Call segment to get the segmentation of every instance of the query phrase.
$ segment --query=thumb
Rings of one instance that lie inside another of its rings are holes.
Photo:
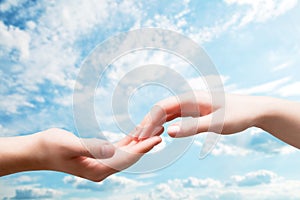
[[[185,118],[181,121],[177,123],[170,125],[167,130],[168,134],[172,137],[177,137],[175,138],[181,137],[185,137],[190,136],[203,132],[207,132],[209,128],[211,122],[212,116],[211,114],[200,117],[194,118]]]
[[[87,139],[81,139],[83,144],[83,150],[81,151],[81,155],[98,159],[102,159],[109,158],[113,156],[115,152],[115,148],[110,142],[103,140],[93,138],[89,138]]]

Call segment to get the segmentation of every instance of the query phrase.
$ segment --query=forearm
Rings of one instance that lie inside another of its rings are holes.
[[[262,97],[261,106],[261,111],[259,111],[258,119],[256,123],[256,126],[268,132],[283,141],[295,147],[300,148],[300,103],[279,99],[267,97]]]
[[[40,152],[38,147],[39,143],[38,140],[38,136],[36,134],[32,135],[15,137],[0,138],[0,176],[6,175],[18,172],[24,171],[35,170],[39,170],[41,167],[39,156]]]

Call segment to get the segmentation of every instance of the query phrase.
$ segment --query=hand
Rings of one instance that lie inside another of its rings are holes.
[[[161,142],[161,138],[158,136],[141,141],[137,141],[128,135],[114,146],[105,141],[96,139],[80,139],[71,133],[60,129],[50,129],[33,135],[1,139],[0,143],[3,142],[5,151],[1,151],[0,155],[0,175],[4,175],[21,171],[36,170],[51,170],[64,172],[85,178],[94,181],[100,181],[110,175],[128,167],[133,164],[145,153],[149,151],[157,144]]]
[[[259,104],[258,102],[264,102],[261,97],[257,97],[237,95],[232,95],[226,94],[225,97],[226,104],[219,103],[212,105],[210,94],[202,91],[195,91],[197,92],[182,94],[184,95],[170,97],[157,103],[145,117],[140,125],[143,130],[141,133],[135,136],[139,138],[145,138],[149,137],[165,123],[179,117],[183,117],[182,121],[174,123],[168,127],[168,134],[172,137],[184,137],[207,131],[225,134],[230,134],[242,131],[252,126],[255,126],[264,109],[263,105]]]
[[[183,117],[182,121],[174,123],[168,127],[168,134],[172,137],[185,137],[208,131],[223,134],[231,134],[240,132],[250,127],[257,127],[262,129],[283,141],[297,148],[300,148],[300,116],[296,113],[300,113],[300,103],[276,98],[259,96],[247,96],[241,95],[225,94],[225,103],[219,102],[212,105],[210,96],[207,92],[197,91],[196,92],[184,94],[178,97],[171,97],[158,102],[144,118],[140,126],[143,131],[134,136],[140,139],[149,137],[159,129],[164,122],[172,120],[179,117]]]

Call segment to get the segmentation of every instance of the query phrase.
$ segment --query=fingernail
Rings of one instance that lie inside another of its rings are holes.
[[[106,144],[107,145],[103,145],[101,148],[101,157],[104,158],[109,158],[113,156],[115,152],[115,148],[114,146],[110,144]]]
[[[162,126],[159,126],[155,127],[151,136],[158,134],[164,127]]]
[[[167,131],[168,133],[171,137],[174,137],[178,134],[176,133],[179,133],[180,127],[178,126],[169,126]]]
[[[142,140],[146,138],[147,138],[146,135],[145,131],[146,133],[147,131],[147,127],[145,127],[141,128],[141,129],[138,136],[138,140]]]

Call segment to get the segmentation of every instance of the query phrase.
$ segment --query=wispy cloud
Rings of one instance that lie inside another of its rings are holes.
[[[300,82],[295,80],[290,77],[292,76],[288,76],[275,80],[273,80],[263,83],[247,88],[239,88],[237,84],[233,84],[231,83],[224,86],[226,91],[227,92],[246,95],[254,95],[273,96],[278,96],[283,98],[290,97],[295,97],[300,96],[300,93],[298,89],[300,86]],[[286,66],[287,62],[286,64],[282,64]]]
[[[254,94],[260,94],[267,95],[271,93],[275,93],[276,89],[283,85],[287,83],[291,80],[290,77],[285,77],[280,79],[268,82],[255,86],[249,88],[237,89],[233,91],[234,93],[241,94],[253,95]]]
[[[235,4],[241,6],[247,6],[247,7],[246,11],[241,12],[242,16],[240,22],[238,26],[241,27],[245,26],[250,23],[253,22],[264,22],[268,20],[276,17],[286,13],[288,11],[296,6],[298,2],[297,0],[259,0],[255,1],[247,0],[224,0],[227,4],[231,5]]]
[[[15,102],[14,107],[1,106],[1,109],[9,113],[16,113],[18,109],[28,104],[36,92],[42,92],[43,88],[41,85],[45,83],[63,88],[59,95],[53,92],[45,95],[50,95],[55,99],[70,93],[73,87],[76,76],[78,66],[82,60],[81,54],[87,54],[85,47],[78,44],[82,38],[92,34],[96,27],[101,27],[105,26],[111,30],[119,25],[110,23],[109,17],[113,21],[126,14],[129,20],[130,17],[136,19],[140,13],[137,8],[138,5],[129,2],[111,3],[104,1],[101,2],[95,1],[83,4],[79,2],[72,1],[67,3],[63,1],[53,4],[50,2],[37,2],[30,5],[39,8],[42,14],[38,18],[25,22],[26,26],[21,29],[15,24],[6,24],[0,20],[0,45],[1,49],[0,53],[1,59],[7,61],[1,63],[1,68],[15,78],[11,80],[7,77],[1,78],[1,85],[10,88],[10,93],[13,93],[11,100]],[[3,11],[10,11],[16,6],[14,2],[1,3],[1,7]],[[26,20],[26,11],[18,7],[20,11],[15,13],[19,16],[19,21]],[[6,94],[2,92],[1,101],[5,99]],[[13,71],[12,65],[18,65],[17,70]],[[101,42],[104,38],[99,37],[97,42]],[[21,97],[23,101],[18,101]],[[130,28],[130,21],[128,25]],[[15,99],[12,97],[19,97]],[[18,64],[12,63],[13,61]]]
[[[40,177],[34,176],[25,175],[21,175],[17,177],[13,179],[12,178],[12,182],[14,182],[14,184],[31,184],[36,183],[39,178]]]
[[[273,69],[274,73],[275,71],[279,71],[285,69],[289,67],[293,64],[291,61],[287,61],[287,62],[282,63],[274,67]]]

